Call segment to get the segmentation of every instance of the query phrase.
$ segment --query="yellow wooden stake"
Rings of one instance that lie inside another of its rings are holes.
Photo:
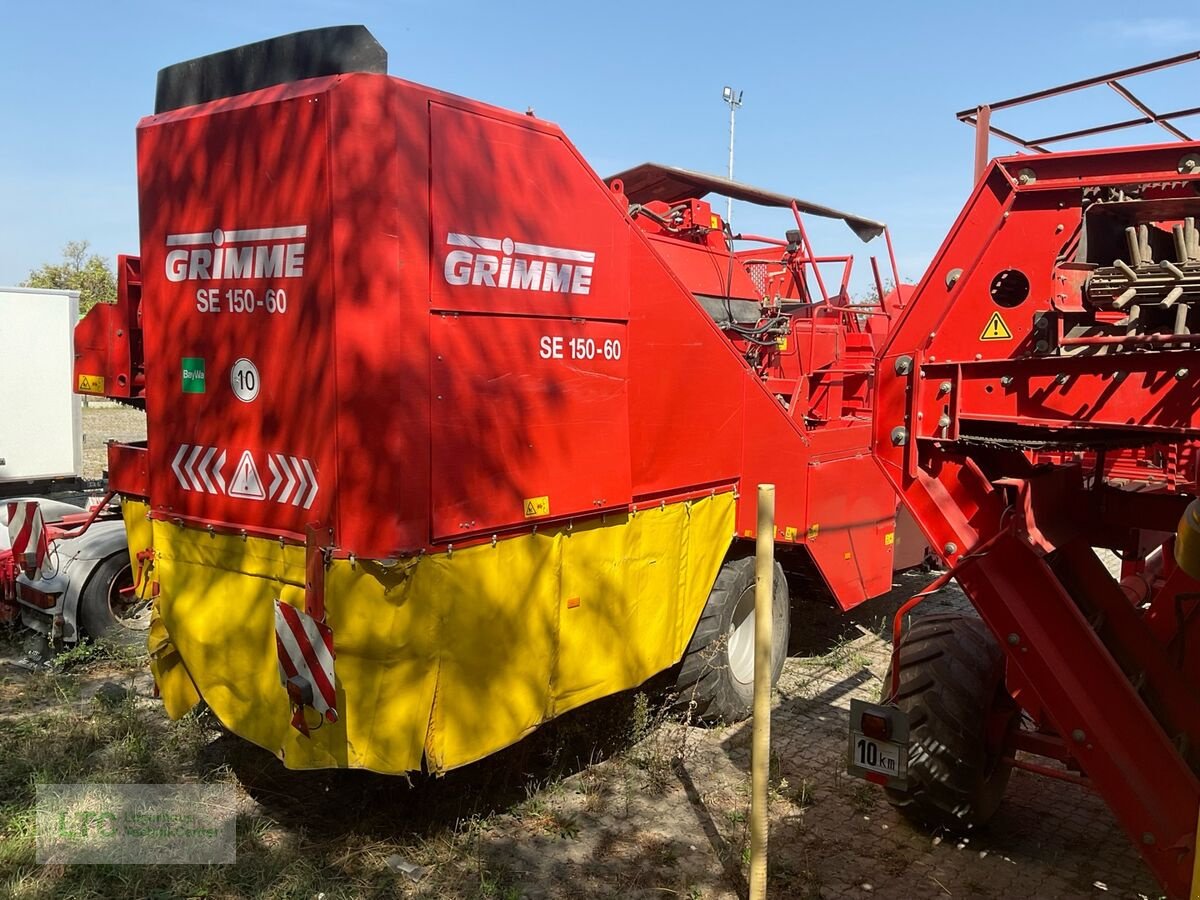
[[[1193,874],[1190,892],[1190,900],[1200,900],[1200,816],[1198,816],[1197,826],[1196,841],[1193,847]]]
[[[774,556],[775,514],[775,485],[761,483],[758,487],[758,525],[756,547],[755,646],[753,717],[750,878],[750,900],[763,900],[766,896],[768,832],[767,795],[770,759],[770,738]]]

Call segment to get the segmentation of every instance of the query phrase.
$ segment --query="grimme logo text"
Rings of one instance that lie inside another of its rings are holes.
[[[164,273],[169,281],[282,278],[296,278],[304,275],[306,225],[222,231],[218,228],[210,232],[171,234],[166,237],[167,251]]]
[[[590,291],[595,257],[594,252],[515,242],[510,238],[503,239],[449,232],[445,243],[454,249],[448,251],[444,263],[444,277],[448,284],[459,286],[468,285],[491,288],[540,291],[567,294],[588,295]]]

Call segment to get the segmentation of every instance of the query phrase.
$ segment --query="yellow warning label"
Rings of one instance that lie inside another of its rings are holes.
[[[890,546],[894,545],[895,537],[895,533],[890,531],[884,534],[884,542],[885,546]]]
[[[796,541],[798,534],[798,529],[792,526],[784,527],[784,538],[788,541]]]
[[[981,334],[979,339],[982,341],[1005,341],[1012,340],[1012,333],[1004,320],[997,310],[991,316]]]
[[[548,496],[539,496],[541,497],[527,498],[523,501],[524,515],[526,518],[550,515],[550,509]]]
[[[782,351],[786,351],[788,348],[788,339],[785,335],[776,339],[776,349]]]
[[[713,230],[720,230],[720,222],[719,217],[715,214],[710,214],[710,228]]]
[[[817,538],[819,534],[820,528],[820,524],[811,524],[807,530],[807,540],[813,540]]]
[[[105,380],[104,376],[97,375],[79,374],[77,384],[77,392],[86,393],[103,394],[105,387]]]

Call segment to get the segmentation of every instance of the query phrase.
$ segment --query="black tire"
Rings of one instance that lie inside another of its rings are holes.
[[[753,610],[755,583],[755,558],[745,557],[724,562],[721,568],[684,656],[676,681],[677,708],[687,713],[692,720],[704,723],[741,721],[751,714],[753,699]],[[777,684],[786,657],[790,619],[788,588],[782,567],[776,562],[774,575],[772,660],[771,685]],[[744,631],[735,632],[738,623],[749,629],[748,647]],[[751,617],[746,621],[746,606]]]
[[[997,716],[1008,720],[1002,731],[1007,737],[1019,723],[1019,710],[1004,688],[1004,653],[980,619],[950,612],[917,618],[900,642],[900,690],[892,702],[908,715],[910,728],[908,778],[908,791],[887,790],[889,801],[917,824],[961,832],[984,825],[996,813],[1011,773],[1011,764],[1004,763],[1007,740],[988,742],[988,728]],[[890,664],[882,687],[885,701],[892,685]]]
[[[144,604],[136,604],[141,613],[129,617],[130,596],[120,590],[133,584],[131,565],[127,554],[122,552],[105,559],[91,574],[80,595],[78,611],[78,622],[83,634],[93,640],[104,639],[129,647],[143,646],[147,643],[148,615]]]

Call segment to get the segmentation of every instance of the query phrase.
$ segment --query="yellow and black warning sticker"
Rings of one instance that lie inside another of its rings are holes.
[[[100,375],[79,374],[77,381],[77,392],[82,393],[103,394],[105,387],[105,377]]]
[[[550,515],[550,508],[548,496],[539,496],[541,497],[527,498],[523,501],[524,515],[527,518]]]
[[[995,311],[988,321],[980,336],[979,340],[984,341],[1006,341],[1014,339],[1012,333],[1008,326],[999,312]]]

